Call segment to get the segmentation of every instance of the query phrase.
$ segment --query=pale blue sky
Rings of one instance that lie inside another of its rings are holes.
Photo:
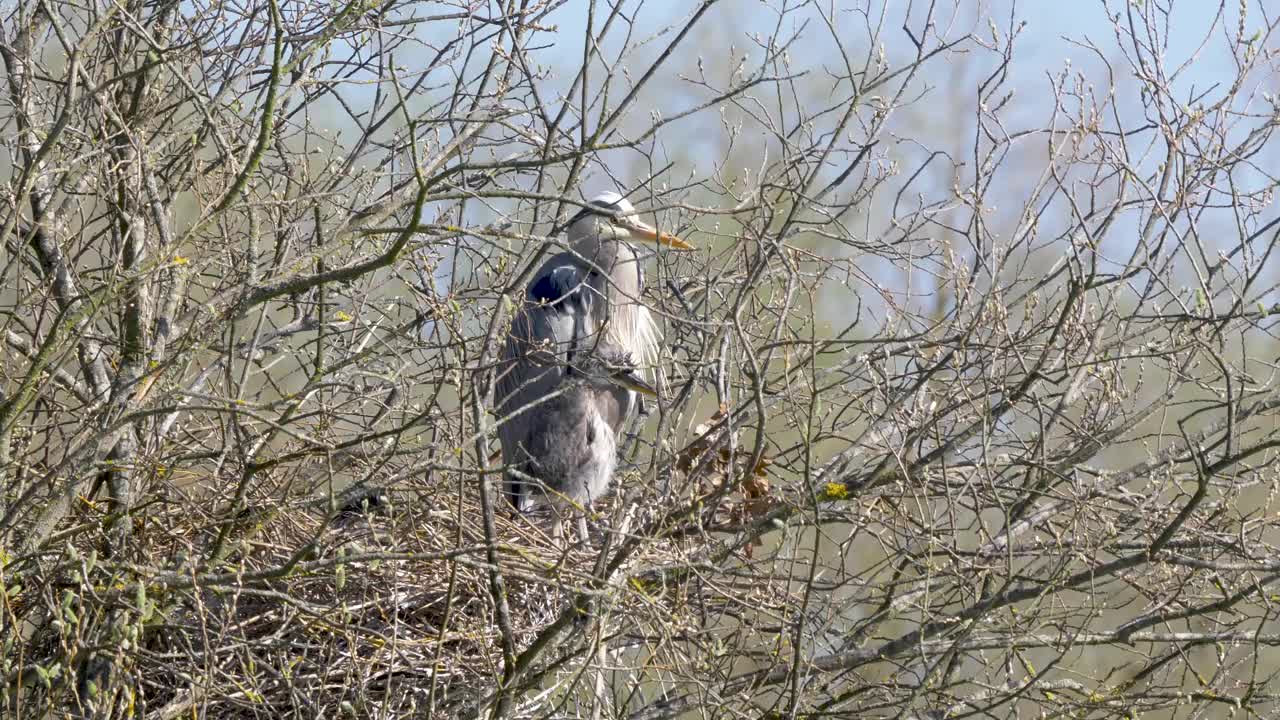
[[[1067,63],[1101,85],[1106,81],[1105,66],[1094,53],[1072,42],[1090,40],[1109,55],[1117,74],[1120,108],[1137,107],[1138,97],[1124,97],[1134,87],[1126,63],[1118,52],[1115,32],[1102,1],[1051,2],[1037,1],[1016,3],[1016,17],[1026,22],[1017,45],[1010,86],[1017,90],[1015,118],[1025,112],[1028,124],[1043,124],[1048,108],[1049,74],[1061,72]],[[804,42],[796,47],[796,67],[813,71],[838,61],[834,45],[812,7],[802,7],[779,22],[776,5],[754,0],[723,0],[711,9],[693,32],[694,44],[688,44],[660,70],[650,92],[644,94],[644,109],[655,109],[668,117],[694,104],[701,95],[678,77],[693,70],[695,48],[710,69],[729,52],[729,47],[756,52],[751,39],[754,33],[766,34],[779,28],[784,35],[809,21]],[[1181,98],[1231,80],[1235,70],[1225,50],[1224,34],[1235,36],[1240,4],[1185,1],[1173,4],[1168,25],[1168,65],[1171,69],[1186,60],[1194,60],[1173,85]],[[551,20],[558,28],[557,42],[540,57],[548,64],[566,69],[545,84],[549,94],[562,90],[582,53],[581,39],[586,25],[586,2],[569,2],[554,13]],[[637,73],[673,35],[652,36],[661,28],[680,23],[697,4],[678,0],[653,0],[640,6],[628,5],[635,22],[631,40],[649,39],[648,45],[635,56],[628,69]],[[1007,35],[1011,2],[990,3],[964,3],[957,19],[938,12],[939,25],[954,21],[953,37],[968,29],[989,38],[987,16],[995,20],[1002,35]],[[865,20],[852,10],[858,3],[825,3],[845,37],[842,42],[856,55],[866,46]],[[669,128],[662,142],[695,145],[716,129],[710,113]],[[886,17],[881,39],[891,60],[912,51],[907,36],[901,31],[902,17]],[[959,88],[939,88],[970,100],[978,79],[986,74],[975,69]],[[936,121],[941,128],[951,121],[971,121],[972,111],[959,113],[938,112]],[[935,62],[923,76],[937,83],[947,82],[935,74],[949,65]],[[1254,7],[1245,33],[1263,25],[1259,9]],[[1221,7],[1222,15],[1205,50],[1197,53]],[[903,13],[909,2],[892,3],[891,13]],[[993,66],[995,57],[974,58],[980,66]],[[1110,12],[1125,12],[1125,3],[1112,2]],[[916,3],[913,26],[918,26],[922,3]]]
[[[1006,86],[1016,94],[1003,119],[1009,131],[1045,127],[1053,107],[1051,78],[1068,68],[1082,74],[1104,95],[1107,79],[1105,61],[1080,43],[1090,41],[1102,50],[1116,75],[1116,103],[1124,126],[1131,129],[1143,123],[1137,86],[1108,14],[1129,12],[1124,2],[1034,0],[1016,3],[1016,22],[1023,22]],[[824,71],[841,65],[835,44],[815,6],[803,6],[779,20],[776,0],[720,0],[694,28],[689,39],[658,72],[631,112],[632,127],[646,126],[653,110],[668,118],[699,103],[711,93],[688,82],[701,57],[709,77],[725,82],[725,59],[733,49],[757,59],[763,52],[754,44],[754,34],[787,36],[807,23],[803,42],[794,46],[794,69],[808,71],[820,86]],[[1174,3],[1143,0],[1142,9],[1169,8],[1165,65],[1170,72],[1189,62],[1172,87],[1180,102],[1207,90],[1207,102],[1219,98],[1236,73],[1228,49],[1237,33],[1240,4],[1186,0]],[[929,146],[960,152],[973,136],[975,88],[999,61],[995,53],[976,53],[929,63],[919,79],[933,86],[927,98],[895,118],[892,128]],[[610,59],[627,30],[633,51],[627,63],[613,67],[615,86],[610,105],[615,104],[628,82],[616,82],[624,71],[634,80],[671,41],[697,3],[680,0],[650,0],[642,4],[627,3],[625,13],[635,24],[619,23],[605,48]],[[588,5],[584,0],[574,0],[559,7],[542,24],[556,26],[556,32],[533,37],[533,61],[551,72],[538,86],[543,99],[555,108],[577,69],[582,52]],[[720,155],[723,133],[719,113],[709,110],[661,129],[650,152],[659,167],[669,160],[691,160],[670,176],[672,184],[706,177]],[[989,17],[1002,37],[1009,35],[1011,1],[963,3],[955,17],[941,10],[934,19],[952,39],[968,31],[989,39]],[[599,157],[600,164],[584,175],[580,188],[587,196],[606,189],[625,189],[649,167],[635,151],[620,151]],[[891,2],[880,38],[891,65],[913,52],[900,15],[912,7],[911,27],[918,31],[927,2]],[[833,19],[843,45],[857,58],[867,49],[866,21],[855,9],[861,4],[832,1],[819,6]],[[1134,213],[1121,218],[1106,253],[1121,261],[1127,256],[1139,217]],[[768,145],[767,133],[747,127],[739,151],[742,163],[757,167]],[[1244,37],[1265,26],[1265,8],[1251,2]],[[1008,197],[991,199],[1003,209],[1019,207],[1021,188],[1007,185]],[[945,172],[929,180],[931,193],[948,194],[952,179]],[[1045,142],[1039,140],[1022,142],[1018,151],[1043,157]],[[1160,157],[1153,155],[1134,160],[1143,173],[1153,173]],[[905,144],[886,150],[910,163],[911,146]],[[847,84],[830,95],[801,100],[819,102],[848,92]],[[1150,133],[1134,142],[1134,150],[1142,151],[1154,137]],[[1276,78],[1260,75],[1250,81],[1277,86]],[[609,5],[600,1],[597,8],[597,27]],[[598,66],[592,71],[597,83],[605,71]],[[1241,133],[1259,124],[1252,121],[1241,124]],[[1247,183],[1251,179],[1242,172],[1236,180]],[[1054,231],[1046,222],[1045,235],[1050,238]],[[600,168],[609,167],[618,182]],[[1201,219],[1212,224],[1212,212]],[[483,12],[497,12],[496,3]]]

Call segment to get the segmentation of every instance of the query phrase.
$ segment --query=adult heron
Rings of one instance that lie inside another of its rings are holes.
[[[644,278],[633,242],[690,250],[692,246],[641,221],[632,205],[617,193],[608,192],[591,199],[566,225],[568,250],[552,256],[534,273],[503,349],[495,391],[495,409],[500,420],[499,431],[504,465],[514,468],[524,461],[532,423],[545,423],[546,414],[532,410],[557,387],[578,353],[599,347],[616,349],[646,367],[656,363],[659,337],[655,323],[641,299]],[[607,417],[615,437],[639,402],[634,388],[614,387],[612,392],[618,408]],[[531,509],[527,480],[508,472],[503,488],[516,511],[525,512]]]
[[[547,508],[553,512],[552,536],[561,539],[564,519],[570,514],[576,515],[580,540],[586,542],[588,538],[584,511],[608,490],[616,464],[617,430],[626,411],[619,390],[656,396],[655,389],[639,376],[629,353],[618,348],[600,346],[574,353],[553,393],[528,410],[529,422],[521,424],[525,434],[518,442],[520,458],[508,472],[521,482],[521,499],[528,513]]]

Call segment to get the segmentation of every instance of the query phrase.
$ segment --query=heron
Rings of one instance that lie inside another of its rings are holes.
[[[535,513],[544,508],[553,512],[552,537],[561,539],[565,516],[575,514],[580,540],[589,541],[584,511],[608,491],[616,465],[617,449],[617,429],[626,410],[619,389],[654,397],[657,391],[639,375],[629,353],[619,348],[602,346],[590,350],[575,352],[553,393],[529,410],[529,422],[523,424],[526,433],[519,443],[520,459],[510,473],[521,481],[522,500],[526,512]]]
[[[640,299],[645,280],[634,244],[647,244],[682,250],[693,249],[688,243],[641,221],[631,203],[617,193],[607,192],[591,199],[566,225],[567,250],[553,256],[541,265],[531,279],[501,354],[494,406],[502,420],[498,428],[504,465],[514,468],[524,461],[532,423],[547,423],[547,413],[532,410],[557,388],[573,364],[573,356],[597,348],[610,349],[605,355],[617,359],[619,352],[647,367],[656,363],[659,339],[656,323]],[[636,388],[614,385],[609,413],[602,413],[615,436],[641,403]],[[532,507],[527,481],[508,471],[503,487],[516,512],[528,512]],[[634,379],[643,380],[639,372],[633,372]],[[604,402],[597,393],[594,402]]]

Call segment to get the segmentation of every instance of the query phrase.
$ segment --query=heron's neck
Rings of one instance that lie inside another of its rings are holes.
[[[632,357],[644,367],[657,361],[659,339],[656,326],[648,309],[643,305],[640,260],[635,250],[626,242],[589,233],[573,234],[569,237],[572,248],[587,261],[595,264],[610,281],[607,292],[609,297],[609,312],[605,332],[605,341],[631,353]]]
[[[639,304],[638,300],[620,296],[614,305],[606,327],[605,342],[610,345],[624,348],[638,359],[651,351],[648,346],[652,344],[648,325],[641,321],[643,306]]]

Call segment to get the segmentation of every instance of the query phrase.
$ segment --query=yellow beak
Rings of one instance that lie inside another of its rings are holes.
[[[657,390],[651,385],[645,381],[633,370],[629,370],[616,373],[610,379],[619,386],[638,393],[652,397],[657,397]]]
[[[637,220],[628,220],[624,225],[631,233],[632,238],[640,241],[653,243],[679,250],[693,250],[694,247],[676,236],[660,232],[655,228]]]

